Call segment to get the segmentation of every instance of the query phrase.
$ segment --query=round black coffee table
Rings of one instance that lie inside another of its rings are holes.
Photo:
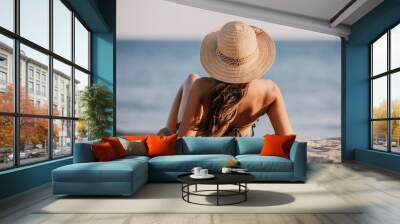
[[[201,205],[215,205],[219,206],[226,205],[232,205],[244,202],[247,200],[247,193],[249,190],[246,184],[255,180],[255,178],[253,175],[246,173],[233,173],[225,174],[219,173],[213,174],[215,177],[211,179],[194,179],[190,177],[191,173],[188,174],[183,174],[178,176],[176,179],[182,183],[182,199],[189,203]],[[205,204],[194,202],[190,200],[190,196],[216,197],[216,204]],[[240,196],[239,200],[229,203],[221,203],[221,197],[231,197],[234,196]],[[213,190],[198,190],[197,185],[215,185],[217,189]],[[228,190],[220,189],[220,185],[234,185],[238,186],[237,190]],[[195,190],[190,192],[190,186],[195,186]],[[205,194],[210,192],[215,192],[215,194]]]

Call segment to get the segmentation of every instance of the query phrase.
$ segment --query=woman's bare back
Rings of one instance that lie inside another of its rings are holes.
[[[238,129],[241,135],[249,135],[251,132],[251,125],[266,113],[268,115],[274,128],[276,134],[292,134],[293,131],[289,121],[282,95],[277,85],[270,80],[257,79],[250,82],[248,88],[247,92],[238,105],[237,114],[227,129],[228,131],[223,135],[234,135],[233,130]],[[178,132],[178,136],[196,136],[196,132],[193,128],[197,121],[201,118],[203,111],[207,111],[207,101],[209,94],[215,86],[217,82],[212,78],[204,77],[202,78],[198,78],[193,84],[188,97],[188,102],[184,111],[182,120]]]

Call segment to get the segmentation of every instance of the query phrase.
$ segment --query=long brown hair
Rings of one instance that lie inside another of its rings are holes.
[[[197,131],[199,136],[220,136],[224,134],[227,130],[231,121],[236,117],[238,105],[242,99],[246,94],[248,89],[248,83],[241,84],[237,84],[227,83],[217,80],[214,89],[210,93],[208,97],[206,102],[207,106],[207,111],[205,111],[200,121],[196,124],[194,129]]]

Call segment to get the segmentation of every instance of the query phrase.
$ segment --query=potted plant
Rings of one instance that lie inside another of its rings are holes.
[[[79,106],[81,107],[82,111],[81,117],[83,121],[78,122],[80,129],[84,125],[87,129],[87,133],[89,140],[97,139],[103,137],[110,136],[109,130],[112,124],[112,117],[114,104],[113,99],[113,94],[107,86],[100,84],[94,84],[93,86],[87,87],[80,93],[80,97]]]

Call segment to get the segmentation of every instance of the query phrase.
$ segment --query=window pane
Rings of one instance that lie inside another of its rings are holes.
[[[48,92],[48,64],[49,58],[48,56],[37,51],[22,44],[21,43],[20,76],[20,107],[21,113],[30,114],[37,114],[44,115],[48,114],[49,95]]]
[[[80,142],[84,142],[88,140],[88,131],[86,123],[84,120],[77,120],[79,121],[75,121],[75,143]]]
[[[49,158],[48,149],[48,119],[39,118],[22,117],[20,120],[20,163],[23,164],[33,163],[38,161],[45,160]]]
[[[13,112],[14,102],[14,93],[13,60],[13,40],[2,35],[0,35],[0,111],[5,112]]]
[[[89,33],[86,29],[80,22],[76,17],[75,20],[75,63],[79,65],[84,68],[89,69]]]
[[[53,114],[59,116],[68,117],[72,117],[72,83],[71,66],[65,64],[59,61],[54,59],[53,62]]]
[[[394,117],[400,117],[400,76],[400,72],[396,73],[391,75],[391,116]]]
[[[400,24],[391,30],[391,69],[394,69],[400,67]]]
[[[72,121],[70,120],[53,120],[53,132],[52,136],[53,140],[53,155],[54,157],[58,157],[72,154],[72,137]]]
[[[372,58],[373,62],[372,66],[373,70],[373,76],[380,74],[387,71],[387,34],[385,34],[376,41],[372,46]]]
[[[387,121],[373,121],[372,124],[372,133],[373,149],[386,151],[387,149]]]
[[[49,0],[34,0],[36,1],[28,0],[20,0],[20,32],[22,36],[33,42],[42,46],[43,47],[48,48],[49,42]]]
[[[386,118],[387,116],[387,77],[385,76],[380,78],[372,80],[373,94],[373,118]]]
[[[71,46],[72,30],[72,23],[71,25],[72,12],[59,0],[53,0],[53,18],[54,16],[53,25],[53,51],[58,54],[70,60],[71,60],[71,52],[72,44]]]
[[[14,162],[13,145],[13,118],[9,116],[0,116],[0,166],[0,170],[5,168],[12,167]]]
[[[89,75],[80,71],[80,70],[75,69],[75,117],[80,117],[81,112],[80,101],[80,97],[81,93],[89,84]]]
[[[391,140],[392,144],[391,147],[391,151],[394,152],[400,153],[400,120],[394,120],[392,121],[391,122]]]
[[[11,0],[1,0],[0,3],[0,26],[1,26],[11,31],[15,30],[13,28],[13,18],[14,14],[13,3],[15,1]]]

